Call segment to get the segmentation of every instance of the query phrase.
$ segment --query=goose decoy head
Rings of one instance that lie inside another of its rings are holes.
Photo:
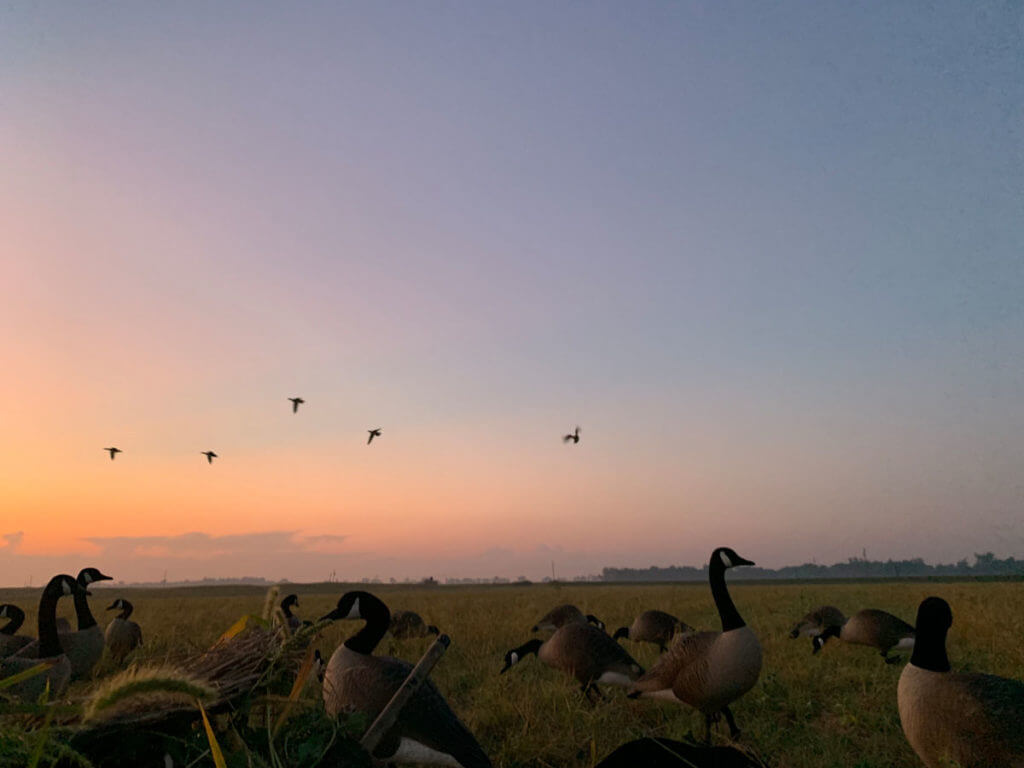
[[[79,572],[77,579],[78,583],[84,588],[86,588],[86,594],[91,596],[91,592],[87,591],[88,586],[94,582],[106,580],[111,580],[114,578],[104,574],[96,568],[92,567],[87,567]]]
[[[713,551],[710,561],[710,566],[726,569],[739,566],[753,566],[755,563],[740,556],[732,549],[728,547],[719,547]]]
[[[605,631],[606,627],[605,623],[592,614],[587,614],[585,617],[588,623],[594,626],[601,631]]]
[[[944,599],[937,597],[928,597],[919,605],[916,621],[916,631],[920,634],[945,634],[952,625],[953,618],[950,606]]]
[[[299,608],[299,600],[297,595],[293,593],[288,595],[281,601],[281,605],[282,609],[294,606]]]
[[[106,610],[123,610],[126,606],[126,601],[118,597],[110,606],[108,606]]]
[[[361,611],[361,599],[369,598],[375,602],[380,602],[369,593],[358,591],[352,591],[344,594],[339,600],[335,609],[321,617],[319,621],[331,620],[330,621],[350,619],[361,619],[365,618]]]
[[[82,584],[72,576],[65,574],[60,574],[51,578],[44,590],[44,594],[60,596],[70,596],[76,594],[88,594]]]
[[[617,640],[621,638],[629,638],[629,627],[624,626],[617,629],[613,635],[613,639]]]
[[[503,674],[529,654],[536,654],[542,644],[541,640],[535,638],[520,646],[512,649],[507,652],[504,657],[504,665],[498,674]]]

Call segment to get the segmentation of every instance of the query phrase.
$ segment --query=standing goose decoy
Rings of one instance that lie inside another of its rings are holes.
[[[281,601],[280,606],[287,622],[288,626],[292,633],[303,626],[303,621],[293,614],[291,610],[292,607],[299,607],[299,600],[297,594],[289,594]]]
[[[368,437],[367,445],[371,444],[374,438],[381,436],[381,428],[374,428],[376,429],[367,430],[369,434],[369,439]]]
[[[210,465],[214,458],[218,458],[218,454],[213,451],[207,450],[209,451],[200,452],[201,454],[206,456]]]
[[[102,449],[110,453],[110,458],[113,462],[117,453],[123,452],[122,450],[116,447],[108,447],[106,448]]]
[[[292,397],[288,398],[292,403],[293,414],[298,412],[299,405],[306,403],[301,397]]]
[[[823,606],[805,617],[791,632],[791,637],[795,637],[802,633],[811,635],[814,655],[820,651],[830,637],[837,637],[843,642],[868,646],[878,649],[885,662],[891,664],[900,662],[898,656],[889,656],[890,649],[911,650],[914,646],[915,628],[894,615],[878,609],[864,609],[846,619],[840,611],[830,606]],[[816,634],[806,628],[816,615],[820,616]]]
[[[649,610],[639,614],[630,627],[621,627],[613,634],[613,639],[625,638],[638,642],[648,642],[658,645],[661,652],[665,652],[668,644],[676,633],[685,634],[696,630],[674,616],[659,610]]]
[[[7,624],[0,629],[0,658],[13,654],[31,642],[32,638],[26,635],[16,635],[17,630],[22,626],[25,616],[24,611],[16,605],[5,603],[0,605],[0,618],[8,619]]]
[[[402,610],[395,610],[391,615],[389,630],[393,637],[400,639],[423,637],[430,635],[439,635],[439,629],[433,625],[427,625],[419,614],[412,611]]]
[[[539,660],[549,667],[561,670],[573,676],[580,682],[582,691],[589,700],[592,693],[601,696],[597,683],[605,683],[628,686],[643,675],[643,668],[615,641],[602,630],[586,623],[570,622],[557,629],[553,635],[545,641],[535,638],[505,654],[501,675],[530,654],[535,654]]]
[[[762,651],[758,639],[739,614],[729,594],[725,580],[725,571],[731,567],[755,564],[741,557],[730,547],[714,549],[709,562],[709,579],[712,593],[722,624],[722,632],[704,631],[681,636],[650,670],[633,685],[629,695],[673,699],[689,704],[704,713],[707,730],[706,742],[710,744],[712,724],[720,713],[725,716],[732,738],[736,739],[740,734],[728,705],[742,696],[757,683],[762,664]]]
[[[105,642],[110,651],[112,658],[119,663],[132,651],[143,644],[141,628],[137,623],[129,618],[133,611],[133,604],[127,600],[118,598],[106,609],[122,611],[108,625],[104,634]]]
[[[929,597],[920,604],[916,620],[916,639],[910,662],[901,672],[897,694],[900,719],[907,740],[927,768],[956,765],[962,768],[1024,768],[1024,682],[982,673],[952,673],[946,650],[946,635],[952,624],[952,614],[947,601],[937,597]]]
[[[83,589],[74,592],[74,602],[78,626],[78,630],[73,632],[60,633],[60,643],[71,663],[72,671],[72,680],[78,680],[89,676],[93,668],[102,656],[105,645],[104,633],[97,623],[89,607],[87,596],[92,594],[87,590],[91,584],[100,581],[113,579],[95,568],[89,567],[80,571],[76,581]],[[20,656],[37,654],[38,641],[34,641],[16,654]]]
[[[578,444],[580,437],[580,427],[576,425],[575,432],[567,434],[563,436],[563,443],[573,442],[574,444]]]
[[[372,721],[388,702],[412,670],[412,665],[399,659],[371,655],[387,631],[390,621],[390,611],[380,599],[366,591],[346,592],[339,600],[335,609],[319,620],[364,619],[366,625],[336,649],[330,658],[324,675],[323,696],[328,716],[351,711],[364,712]],[[377,758],[393,763],[420,762],[472,768],[490,768],[492,764],[472,734],[453,712],[431,680],[427,679],[402,709],[395,724],[384,736],[374,754]]]
[[[5,690],[26,702],[37,700],[44,692],[48,685],[52,696],[60,695],[66,689],[71,677],[71,662],[63,650],[56,628],[56,609],[58,600],[63,596],[80,594],[84,590],[71,575],[62,574],[53,577],[44,589],[39,603],[38,624],[39,641],[32,643],[35,652],[27,655],[19,654],[0,659],[0,679],[26,671],[44,661],[53,664],[46,672],[37,674]]]
[[[556,630],[569,623],[592,624],[603,631],[606,625],[593,614],[584,614],[573,604],[564,604],[555,607],[546,614],[533,626],[531,631],[536,632],[542,630]]]

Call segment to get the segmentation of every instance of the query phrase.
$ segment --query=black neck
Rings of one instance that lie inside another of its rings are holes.
[[[947,672],[951,669],[946,650],[946,642],[947,628],[934,628],[927,632],[917,632],[911,658],[911,664],[922,669],[938,672]]]
[[[56,619],[57,602],[62,595],[60,583],[52,581],[44,591],[39,603],[38,626],[39,650],[38,658],[42,659],[55,657],[63,654],[57,630]]]
[[[8,623],[4,627],[0,628],[0,634],[8,635],[12,635],[20,628],[24,621],[25,615],[23,611],[16,606],[8,605],[7,610]]]
[[[97,623],[89,607],[85,588],[80,591],[75,592],[74,598],[74,602],[78,625],[78,630],[81,631],[96,625]]]
[[[538,651],[543,643],[542,639],[535,638],[528,641],[514,650],[514,651],[519,657],[521,659],[530,654],[537,654]]]
[[[358,632],[344,642],[345,647],[358,653],[370,655],[388,630],[390,623],[390,611],[384,603],[373,595],[365,593],[359,596],[359,609],[360,615],[366,622],[365,626]]]
[[[741,628],[747,626],[737,610],[728,591],[725,580],[725,568],[716,558],[709,564],[709,578],[712,594],[722,622],[723,632]]]
[[[129,618],[133,611],[133,605],[125,599],[122,603],[122,609],[119,618],[125,620]]]
[[[285,601],[281,603],[281,608],[285,617],[290,619],[294,617],[291,611],[291,607],[292,603],[289,601]]]

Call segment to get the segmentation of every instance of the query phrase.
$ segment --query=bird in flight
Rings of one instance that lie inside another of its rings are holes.
[[[580,427],[576,426],[574,433],[567,434],[563,436],[563,442],[567,443],[571,441],[575,444],[578,444],[580,437]]]
[[[102,449],[110,453],[110,460],[114,460],[117,453],[123,452],[122,450],[116,447],[110,447]]]
[[[306,401],[300,397],[287,398],[292,402],[293,408],[293,413],[297,413],[298,407]]]
[[[219,457],[216,453],[212,451],[205,451],[200,454],[206,456],[209,463],[212,464],[213,459]]]
[[[369,439],[368,437],[367,445],[371,444],[375,437],[381,437],[381,428],[376,428],[374,429],[368,430],[369,434]]]

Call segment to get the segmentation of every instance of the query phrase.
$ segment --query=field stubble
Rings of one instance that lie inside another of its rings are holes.
[[[1020,642],[1024,617],[1024,585],[1012,582],[932,582],[757,584],[733,583],[730,588],[740,612],[761,639],[765,663],[757,686],[732,707],[745,744],[779,768],[911,768],[920,764],[903,737],[896,707],[896,686],[902,665],[885,665],[875,650],[834,641],[813,658],[808,639],[789,639],[789,630],[804,613],[821,604],[835,604],[848,615],[864,607],[882,608],[913,623],[919,601],[932,594],[949,600],[955,615],[948,648],[954,669],[980,671],[1018,678],[1024,677],[1024,646]],[[593,707],[585,701],[576,682],[530,658],[499,677],[504,652],[530,638],[530,626],[553,605],[570,602],[604,620],[610,633],[650,607],[664,610],[699,628],[720,628],[707,584],[570,584],[556,585],[454,587],[356,586],[376,593],[392,608],[413,609],[452,638],[452,646],[431,675],[496,764],[505,768],[590,766],[622,742],[647,734],[676,738],[703,736],[703,718],[690,708],[664,702],[627,699],[622,689],[605,685],[606,699]],[[128,589],[94,588],[93,611],[105,625],[104,608],[117,596],[132,600],[146,643],[129,661],[142,665],[186,658],[210,646],[240,615],[261,611],[264,591],[255,588]],[[299,616],[313,620],[332,609],[345,585],[283,585],[282,591],[300,594]],[[415,661],[432,641],[428,638],[397,641],[387,636],[377,651]],[[317,644],[325,658],[362,623],[345,621],[326,629]],[[34,627],[33,591],[0,589],[0,598],[24,606]],[[658,658],[655,646],[623,640],[623,644],[646,669]],[[116,666],[106,657],[97,671],[97,678],[112,674]],[[94,683],[82,682],[68,691],[71,697],[83,696]],[[726,729],[716,727],[716,743],[726,743]]]

